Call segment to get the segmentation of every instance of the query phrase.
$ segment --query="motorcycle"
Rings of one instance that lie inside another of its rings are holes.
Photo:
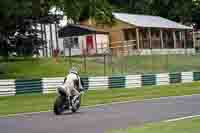
[[[76,110],[79,110],[81,103],[81,99],[82,91],[79,89],[78,91],[80,92],[80,96],[77,98],[76,99],[73,103],[72,100],[74,97],[73,95],[69,97],[66,93],[63,87],[59,87],[57,88],[58,94],[58,95],[54,103],[54,108],[53,106],[54,114],[59,115],[60,115],[64,112],[68,110],[70,110],[74,113],[78,111]]]

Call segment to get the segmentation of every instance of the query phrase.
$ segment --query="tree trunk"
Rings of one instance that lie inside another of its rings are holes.
[[[0,40],[1,38],[0,43],[0,49],[1,47],[0,51],[0,53],[1,51],[0,56],[4,56],[2,57],[7,60],[9,55],[9,49],[7,41],[7,36],[3,34],[0,34]]]
[[[50,54],[52,57],[54,53],[53,52],[54,49],[53,44],[53,37],[52,28],[52,24],[49,24],[50,28]]]
[[[6,41],[3,41],[3,50],[2,48],[3,53],[3,57],[6,61],[7,60],[9,55],[8,52],[8,45]]]
[[[46,24],[44,24],[44,33],[45,45],[45,51],[46,57],[48,57],[48,53],[47,40],[47,35],[46,28]]]
[[[40,11],[41,7],[40,9],[41,4],[40,6],[40,0],[32,0],[32,10],[33,16],[37,17],[40,16]]]

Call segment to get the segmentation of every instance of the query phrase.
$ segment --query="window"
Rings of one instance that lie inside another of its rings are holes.
[[[63,40],[64,46],[66,48],[71,48],[69,47],[73,48],[78,49],[81,48],[79,46],[78,37],[67,37],[69,38],[64,38],[64,42]]]
[[[73,47],[76,48],[81,48],[79,46],[78,37],[76,37],[75,39],[74,37],[73,44],[74,44]]]

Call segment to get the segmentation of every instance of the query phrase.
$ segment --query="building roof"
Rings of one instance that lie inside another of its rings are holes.
[[[140,15],[131,14],[123,13],[113,13],[114,17],[117,19],[126,23],[128,23],[138,27],[155,28],[160,28],[177,29],[184,29],[191,30],[194,28],[187,26],[183,25],[173,21],[157,16]]]
[[[78,25],[72,24],[68,24],[68,25],[62,28],[58,31],[59,37],[67,37],[78,36],[92,34],[108,34],[108,32],[101,31],[94,28],[88,27],[89,26]]]

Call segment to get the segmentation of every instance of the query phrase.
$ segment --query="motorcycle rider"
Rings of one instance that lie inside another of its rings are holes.
[[[64,87],[66,90],[66,92],[69,97],[73,95],[71,94],[74,94],[74,96],[72,100],[73,105],[74,103],[79,96],[80,96],[80,91],[79,93],[78,89],[82,90],[83,88],[82,82],[83,83],[80,78],[78,71],[75,67],[72,67],[68,74],[66,76],[64,82]]]

